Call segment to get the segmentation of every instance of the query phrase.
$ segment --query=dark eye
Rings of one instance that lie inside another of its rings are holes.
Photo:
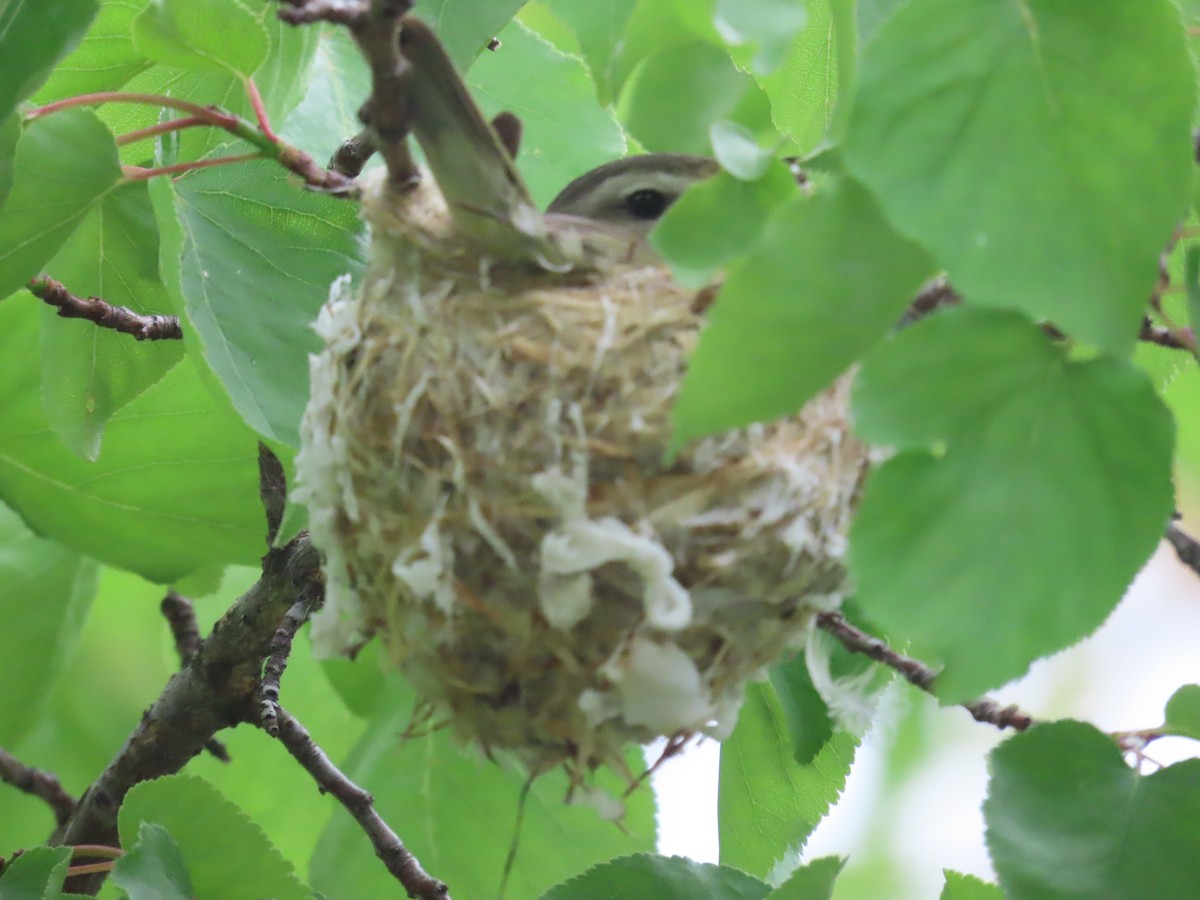
[[[644,220],[650,220],[657,219],[665,210],[669,204],[669,200],[666,194],[656,189],[644,188],[632,192],[625,199],[625,203],[628,210],[634,217]]]

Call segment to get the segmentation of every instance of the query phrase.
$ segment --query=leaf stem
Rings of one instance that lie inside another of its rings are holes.
[[[125,851],[120,848],[106,845],[94,844],[83,844],[72,846],[72,858],[83,857],[93,857],[114,860],[123,856]]]
[[[89,874],[107,873],[113,871],[114,862],[110,860],[105,862],[69,867],[67,871],[68,877],[74,877]]]
[[[176,119],[145,128],[129,132],[116,137],[116,146],[125,146],[145,139],[199,125],[208,125],[212,123],[208,120],[195,115],[189,117]]]
[[[147,168],[132,166],[123,166],[122,170],[127,181],[143,181],[159,175],[185,174],[195,170],[238,163],[258,159],[264,158],[266,154],[255,152],[194,161],[153,168]]]
[[[261,132],[274,143],[278,144],[280,140],[271,127],[262,97],[252,77],[247,77],[244,81],[244,86]]]
[[[280,154],[280,148],[274,136],[262,133],[252,124],[229,112],[213,107],[207,107],[164,95],[141,93],[111,92],[96,92],[63,99],[36,109],[26,115],[26,120],[31,121],[65,109],[109,103],[125,103],[156,106],[173,109],[186,113],[202,122],[221,128],[254,145],[271,158],[277,158]]]

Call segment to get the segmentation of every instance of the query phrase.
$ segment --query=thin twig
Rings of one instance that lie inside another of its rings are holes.
[[[497,895],[503,900],[506,892],[509,879],[517,861],[520,843],[520,838],[523,831],[524,821],[528,806],[528,802],[537,774],[530,773],[522,787],[518,799],[516,817],[513,829],[513,833],[503,867],[501,879]]]
[[[168,622],[181,664],[186,665],[190,663],[200,645],[200,635],[194,607],[190,600],[173,590],[169,590],[160,604],[161,612]]]
[[[1140,341],[1154,344],[1171,349],[1194,351],[1196,347],[1195,337],[1188,329],[1186,334],[1174,331],[1154,324],[1147,316],[1142,322],[1138,337]]]
[[[289,610],[273,636],[264,668],[260,689],[260,723],[264,730],[273,737],[278,736],[279,699],[281,678],[286,668],[295,636],[299,629],[323,603],[323,587],[315,583],[307,588]]]
[[[962,303],[962,298],[944,276],[939,276],[925,284],[911,302],[900,323],[901,327],[911,324],[938,310]],[[1196,337],[1190,329],[1173,328],[1158,326],[1146,315],[1141,323],[1138,338],[1142,342],[1151,343],[1168,348],[1196,352]],[[1065,340],[1067,335],[1051,323],[1042,323],[1042,329],[1054,340]],[[1157,297],[1163,288],[1160,282],[1152,297],[1151,306],[1158,310]]]
[[[1179,528],[1175,523],[1171,522],[1167,527],[1165,537],[1175,551],[1179,560],[1196,574],[1200,576],[1200,542]]]
[[[126,307],[114,306],[96,297],[81,298],[69,292],[63,284],[43,274],[32,279],[27,285],[29,291],[48,304],[57,308],[59,317],[85,319],[99,326],[134,336],[138,340],[177,340],[183,337],[178,317],[165,315],[141,315]]]
[[[817,617],[818,627],[837,638],[849,651],[867,656],[897,671],[910,683],[927,692],[932,693],[936,675],[933,669],[924,663],[895,651],[883,641],[851,625],[840,612],[822,612]],[[1036,723],[1033,717],[1014,706],[1001,707],[996,701],[984,699],[962,704],[977,721],[994,725],[1002,730],[1009,727],[1022,732]]]
[[[23,792],[39,798],[49,806],[54,813],[57,825],[61,827],[74,813],[77,807],[77,802],[64,788],[56,777],[46,772],[25,765],[5,750],[0,749],[0,780]]]
[[[448,885],[425,872],[419,862],[377,812],[371,794],[349,780],[324,753],[299,721],[284,709],[278,709],[279,739],[288,751],[314,779],[322,792],[329,793],[343,805],[369,838],[377,855],[396,879],[406,888],[410,897],[420,900],[450,900]]]
[[[281,678],[286,668],[295,635],[303,624],[323,602],[323,585],[316,581],[304,588],[277,628],[270,643],[260,686],[260,725],[273,737],[278,735],[277,717]],[[274,544],[281,526],[287,502],[287,489],[286,476],[280,460],[264,443],[259,442],[259,490],[268,525],[267,543],[269,548]]]
[[[927,282],[913,299],[900,323],[901,327],[909,325],[930,314],[946,307],[961,304],[962,298],[944,276],[939,276]]]

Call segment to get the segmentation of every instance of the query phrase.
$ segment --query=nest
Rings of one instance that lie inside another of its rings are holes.
[[[337,653],[377,633],[393,661],[462,738],[485,748],[514,750],[535,773],[562,763],[579,775],[605,763],[620,767],[628,743],[703,733],[723,738],[733,727],[746,682],[805,638],[814,610],[836,605],[844,588],[843,550],[850,514],[866,464],[866,451],[849,432],[845,378],[790,419],[701,441],[667,461],[671,408],[704,319],[693,294],[674,285],[663,267],[627,264],[563,274],[492,264],[456,235],[436,188],[428,181],[413,193],[391,197],[381,183],[369,187],[363,207],[373,232],[372,262],[358,292],[336,288],[317,322],[326,349],[312,360],[312,392],[298,467],[314,540],[326,555],[327,605],[313,626],[317,646]]]

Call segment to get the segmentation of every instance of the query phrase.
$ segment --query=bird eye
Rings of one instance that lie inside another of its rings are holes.
[[[635,218],[646,220],[658,219],[669,205],[669,198],[665,193],[657,189],[643,188],[631,192],[625,199],[625,203],[628,210]]]

